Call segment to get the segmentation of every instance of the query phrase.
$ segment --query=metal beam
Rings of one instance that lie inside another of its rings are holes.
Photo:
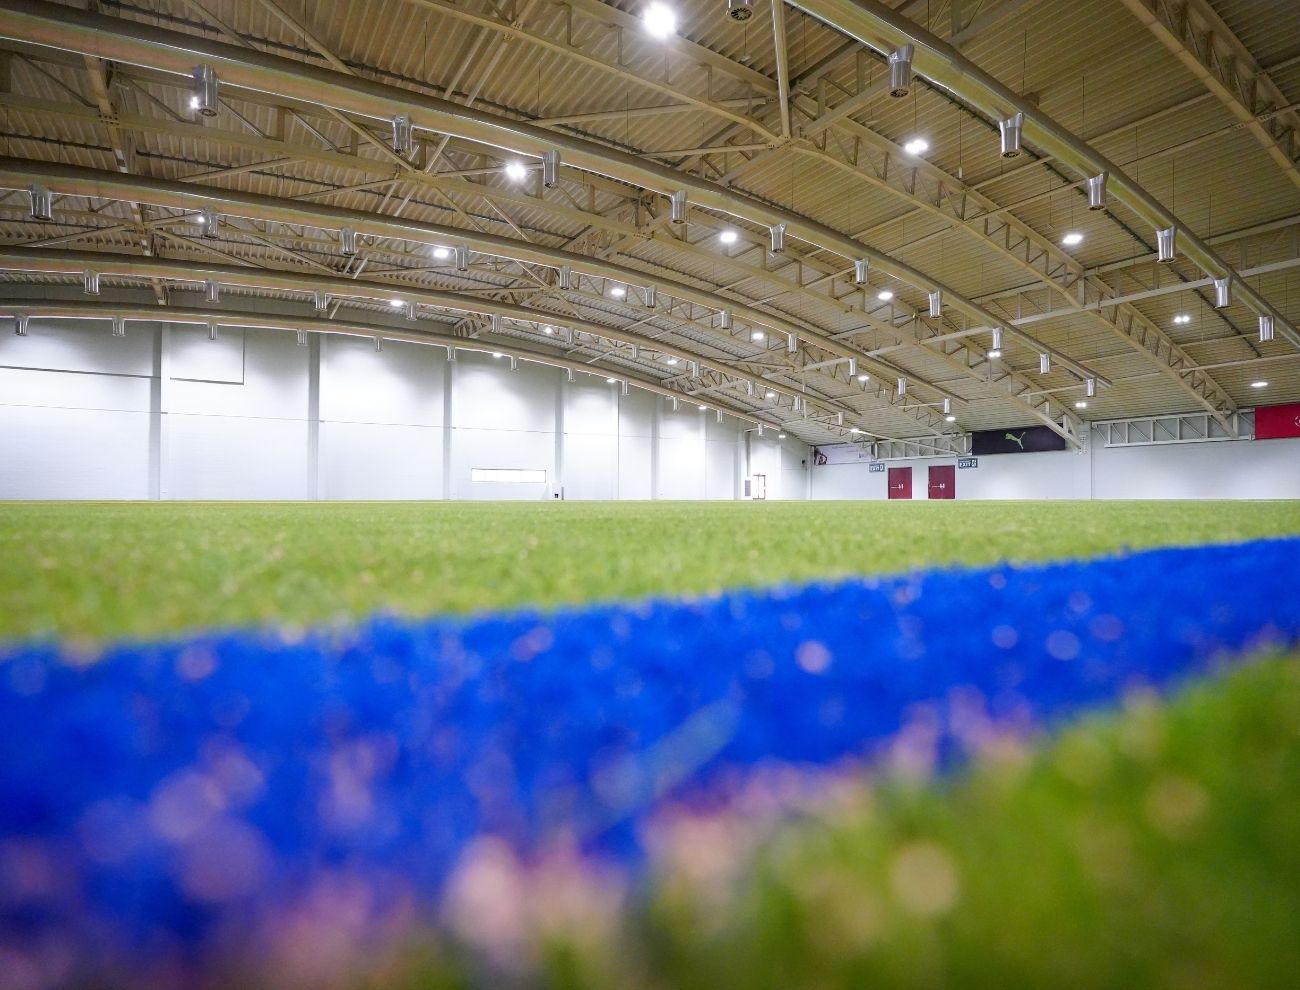
[[[1289,106],[1290,102],[1242,43],[1205,0],[1121,0],[1128,9],[1251,133],[1292,183],[1300,188],[1300,120],[1293,109],[1273,115],[1269,112]],[[1259,119],[1261,114],[1271,114],[1264,120]]]
[[[1107,171],[1110,194],[1155,230],[1173,227],[1178,231],[1183,252],[1209,276],[1233,278],[1239,299],[1259,315],[1272,316],[1277,332],[1300,348],[1300,335],[1284,315],[1241,277],[1195,232],[1113,162],[1044,113],[1038,106],[1009,89],[944,41],[876,0],[790,0],[791,5],[885,55],[904,44],[914,45],[914,70],[993,120],[1002,120],[1016,113],[1024,113],[1024,140],[1038,147],[1084,178]]]
[[[133,22],[25,0],[0,0],[0,36],[54,48],[87,52],[178,73],[187,73],[197,59],[211,64],[221,77],[234,84],[332,107],[337,110],[386,120],[397,112],[408,112],[416,126],[441,133],[455,133],[480,143],[534,156],[558,149],[567,164],[668,195],[683,188],[696,205],[769,226],[785,223],[789,236],[838,254],[848,262],[867,257],[876,269],[928,293],[940,290],[950,306],[976,322],[1000,327],[1005,334],[1021,340],[1024,332],[932,277],[842,233],[796,213],[775,207],[698,177],[596,143],[434,97],[252,50]],[[1063,354],[1062,361],[1077,364]]]

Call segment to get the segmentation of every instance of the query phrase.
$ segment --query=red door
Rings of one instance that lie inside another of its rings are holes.
[[[928,496],[930,500],[943,499],[955,499],[955,466],[950,465],[946,466],[929,466]]]
[[[912,467],[889,467],[888,472],[888,499],[912,499]]]

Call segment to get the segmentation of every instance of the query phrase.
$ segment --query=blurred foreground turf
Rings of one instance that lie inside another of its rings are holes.
[[[972,564],[1081,557],[1133,547],[1194,544],[1300,533],[1300,502],[1105,502],[467,503],[0,503],[0,640],[37,636],[133,636],[252,623],[309,623],[357,616],[382,608],[414,616],[527,604],[549,605],[716,590],[857,574],[878,574],[951,563]]]
[[[1136,696],[1119,713],[1093,716],[1036,750],[997,744],[954,780],[924,781],[896,772],[870,785],[861,777],[830,784],[821,798],[772,832],[745,812],[683,821],[667,830],[651,890],[618,920],[600,886],[496,859],[479,880],[509,893],[521,933],[477,911],[472,896],[458,919],[462,940],[454,946],[431,939],[418,950],[385,963],[369,962],[359,983],[369,986],[428,987],[497,983],[502,970],[526,983],[570,987],[773,988],[1294,987],[1300,968],[1300,659],[1270,659],[1187,689],[1168,704]]]

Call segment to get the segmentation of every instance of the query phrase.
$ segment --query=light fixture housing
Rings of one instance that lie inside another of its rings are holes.
[[[412,123],[409,113],[399,113],[392,118],[392,131],[391,146],[394,153],[405,159],[414,149],[414,139]]]
[[[219,334],[218,324],[214,321],[209,321],[207,325],[209,340],[214,342],[218,340]]]
[[[1256,389],[1261,389],[1267,387],[1269,384],[1269,382],[1265,380],[1258,380],[1250,383],[1250,387]]]
[[[432,250],[431,254],[434,259],[444,261],[449,259],[452,255],[452,250],[445,246],[435,246]]]
[[[942,401],[942,411],[945,416],[949,416],[951,413],[951,398],[945,397]]]
[[[784,253],[785,247],[785,235],[787,226],[784,222],[770,227],[769,231],[770,239],[770,252],[774,254],[780,254]]]
[[[126,333],[125,326],[125,318],[118,316],[114,316],[111,321],[111,335],[114,337],[125,337]]]
[[[552,189],[558,185],[558,174],[561,158],[559,150],[548,150],[542,155],[543,187]]]
[[[560,267],[558,271],[558,285],[561,290],[571,290],[573,286],[572,269],[566,265]]]
[[[1022,150],[1022,131],[1024,116],[1020,111],[1011,116],[999,121],[1000,139],[1000,149],[1002,158],[1011,158],[1018,157]]]
[[[738,239],[738,234],[733,230],[729,229],[725,229],[720,232],[719,237],[720,242],[725,245],[731,245],[736,243]]]
[[[83,290],[86,294],[95,295],[99,295],[101,290],[100,281],[100,275],[97,271],[91,270],[87,270],[83,272]]]
[[[676,33],[677,27],[677,16],[674,10],[658,0],[653,0],[645,9],[642,16],[643,22],[646,32],[655,38],[664,39]]]
[[[766,338],[765,332],[761,330],[752,330],[750,337],[751,341],[756,342],[763,342]]]
[[[890,81],[890,96],[896,98],[904,97],[909,94],[912,80],[912,64],[914,53],[914,46],[910,44],[905,44],[891,52],[888,58]]]
[[[1179,313],[1174,315],[1173,322],[1176,325],[1185,325],[1191,323],[1191,318],[1190,314],[1184,313]]]
[[[49,189],[38,183],[32,183],[28,188],[30,203],[30,215],[33,220],[45,222],[53,221],[52,194]]]
[[[897,379],[897,393],[900,397],[906,395],[907,391],[907,380],[904,376]]]
[[[798,352],[799,344],[797,335],[794,333],[787,333],[787,345],[786,349],[788,354],[794,354]]]
[[[946,414],[944,418],[946,422],[951,423],[956,422],[956,416],[952,414]]]
[[[854,283],[861,286],[867,282],[869,270],[869,263],[868,259],[858,259],[854,261]]]
[[[215,303],[219,302],[220,294],[220,284],[214,279],[207,279],[205,282],[205,300],[210,303]]]
[[[918,156],[929,150],[930,145],[926,139],[918,136],[910,139],[903,146],[905,152],[914,156]]]
[[[1161,263],[1172,263],[1176,257],[1176,226],[1157,230],[1157,261]]]
[[[626,296],[627,292],[626,288],[620,284],[616,283],[611,286],[609,292],[612,298],[622,298]]]
[[[861,373],[856,376],[856,380],[860,383],[864,384],[869,381],[870,377],[869,374]]]
[[[670,201],[670,221],[675,224],[682,224],[686,222],[687,218],[687,194],[686,190],[678,190],[671,194]]]
[[[720,328],[726,330],[731,330],[733,326],[733,314],[729,309],[720,311]]]
[[[1064,246],[1071,247],[1079,245],[1084,239],[1082,232],[1076,231],[1068,231],[1062,237],[1061,242]]]
[[[203,64],[192,68],[191,73],[192,87],[189,107],[203,117],[213,117],[217,115],[219,103],[219,79],[211,65]]]
[[[199,215],[199,223],[202,229],[202,236],[210,238],[214,238],[218,235],[219,221],[219,217],[214,208],[204,208]]]
[[[296,342],[298,346],[306,346],[308,342],[306,330],[301,330],[296,331]]]
[[[466,244],[455,245],[454,251],[455,265],[456,272],[463,273],[468,272],[469,262],[469,250]]]
[[[877,293],[876,298],[880,301],[886,302],[890,301],[894,298],[894,294],[891,290],[885,289]]]
[[[356,243],[356,233],[352,228],[341,228],[339,233],[340,253],[346,257],[350,257],[355,256],[357,252]]]
[[[654,309],[657,304],[657,286],[653,283],[645,287],[645,305],[647,309]]]
[[[994,327],[991,331],[991,345],[987,355],[991,358],[998,358],[1002,356],[1003,338],[1002,328]]]
[[[942,290],[936,289],[928,293],[929,311],[930,318],[937,319],[941,317],[942,313]]]
[[[1215,302],[1215,307],[1220,309],[1228,307],[1231,303],[1231,277],[1214,278]]]
[[[527,169],[525,165],[519,162],[510,162],[505,166],[504,171],[505,176],[510,180],[514,182],[519,182],[526,178],[527,174]]]
[[[14,333],[18,336],[24,336],[28,335],[28,322],[29,318],[27,314],[20,313],[14,316]]]
[[[1089,378],[1085,379],[1085,393],[1088,398],[1096,397],[1096,378]]]
[[[313,297],[314,309],[319,314],[324,314],[328,311],[328,294],[321,290],[314,290]]]
[[[1074,404],[1075,409],[1084,409],[1088,407],[1088,402],[1085,400],[1077,400]]]
[[[1040,374],[1047,374],[1051,372],[1052,368],[1052,357],[1050,353],[1046,352],[1042,352],[1040,355]]]
[[[1261,314],[1258,321],[1259,333],[1259,341],[1262,343],[1274,340],[1274,319],[1272,315],[1266,314]]]
[[[1087,179],[1087,187],[1088,209],[1093,210],[1101,210],[1106,209],[1108,172],[1104,171]]]
[[[400,309],[404,305],[403,301],[399,298],[391,298],[389,302],[390,307],[394,309]]]

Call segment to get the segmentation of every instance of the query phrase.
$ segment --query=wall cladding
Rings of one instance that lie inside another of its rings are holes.
[[[0,336],[0,499],[549,499],[560,489],[567,499],[738,498],[751,455],[743,422],[683,402],[676,411],[668,400],[634,388],[625,396],[599,374],[568,381],[562,370],[522,362],[511,371],[506,360],[463,351],[450,363],[442,349],[386,340],[379,352],[369,338],[311,336],[304,347],[285,332],[223,329],[215,343],[196,326],[130,323],[126,338],[112,338],[107,321],[31,321],[28,337]],[[808,448],[792,439],[780,444],[771,435],[753,438],[752,456],[767,466],[769,498],[804,498],[807,484],[800,464]],[[504,484],[471,481],[473,468],[532,468],[546,471],[546,484]]]

